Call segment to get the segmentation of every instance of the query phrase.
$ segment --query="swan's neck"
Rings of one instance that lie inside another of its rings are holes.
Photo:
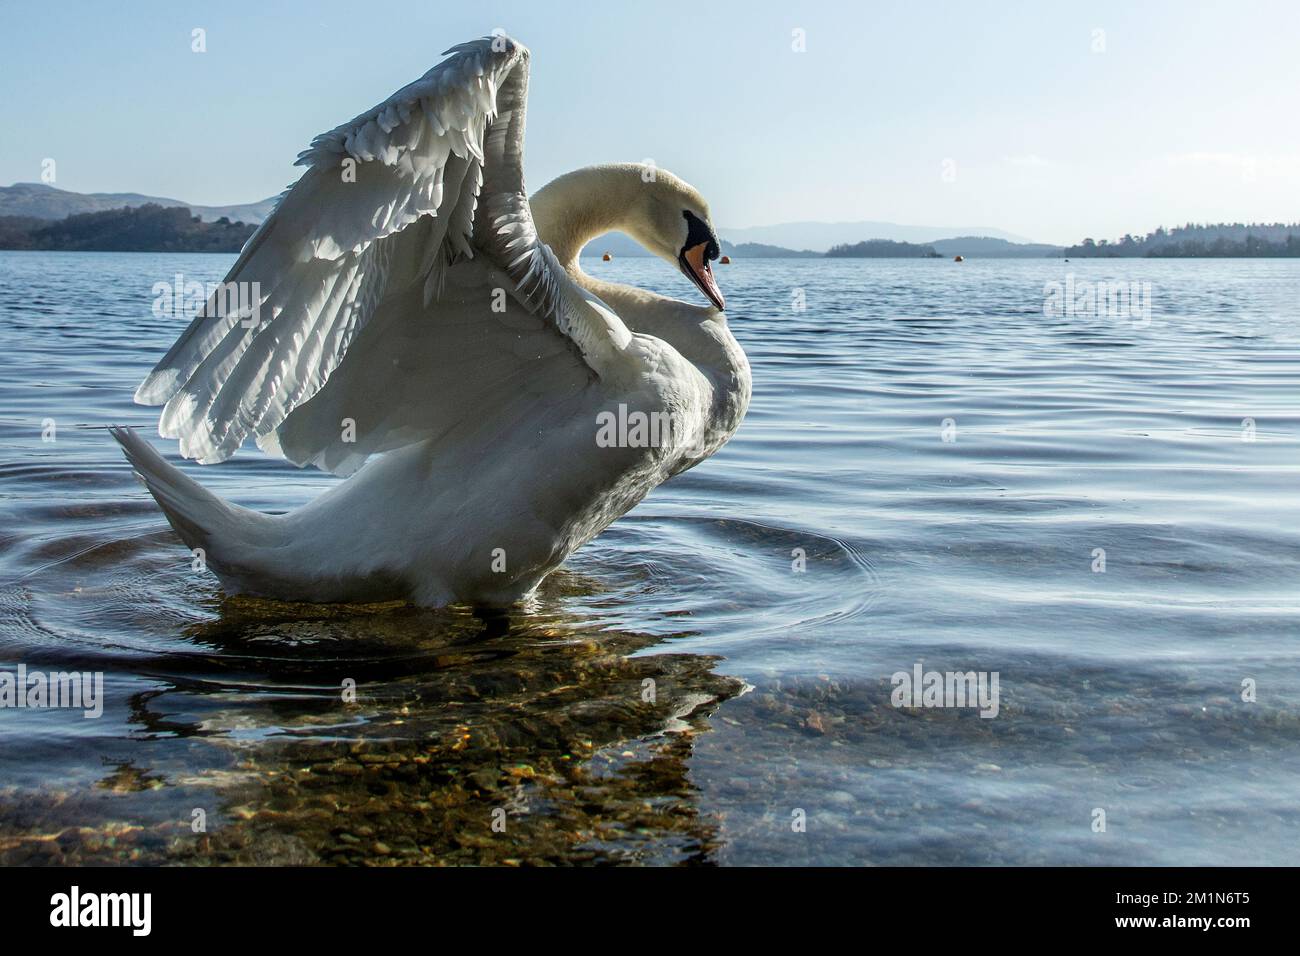
[[[536,192],[529,201],[538,236],[548,245],[574,281],[606,302],[631,329],[668,338],[671,330],[663,328],[664,317],[676,309],[665,309],[666,302],[687,309],[685,319],[695,322],[704,311],[637,287],[600,279],[584,273],[579,262],[581,251],[591,240],[611,231],[622,231],[653,253],[655,244],[649,225],[646,182],[642,177],[647,167],[637,164],[618,164],[587,167],[561,176]]]
[[[529,200],[538,236],[547,243],[574,281],[602,299],[632,331],[652,335],[669,343],[685,358],[707,372],[731,381],[742,367],[747,383],[748,365],[737,343],[727,329],[725,316],[709,306],[691,304],[633,286],[608,281],[585,274],[578,263],[581,250],[592,239],[612,230],[623,231],[653,253],[655,244],[647,208],[647,192],[641,164],[587,167],[567,174],[546,185]]]
[[[620,231],[627,233],[643,245],[649,245],[644,234],[646,190],[642,175],[643,167],[632,164],[588,167],[563,175],[538,191],[529,201],[539,237],[549,245],[563,266],[571,272],[578,272],[578,256],[589,241],[607,232]]]

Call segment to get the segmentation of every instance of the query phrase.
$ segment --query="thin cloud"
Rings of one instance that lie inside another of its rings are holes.
[[[1027,155],[1011,156],[1005,157],[1005,161],[1015,166],[1025,168],[1039,168],[1051,165],[1050,162],[1037,154],[1032,153]]]

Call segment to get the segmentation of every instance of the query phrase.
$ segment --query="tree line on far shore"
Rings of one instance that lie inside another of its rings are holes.
[[[1214,224],[1189,224],[1171,229],[1159,228],[1139,238],[1128,234],[1115,241],[1087,239],[1066,248],[1021,244],[979,237],[943,240],[928,244],[879,239],[838,245],[821,255],[832,258],[942,258],[957,252],[981,257],[1032,256],[1079,258],[1159,257],[1300,257],[1300,223],[1222,223]],[[192,252],[238,253],[257,227],[223,218],[205,223],[184,207],[168,207],[152,204],[73,215],[59,221],[23,216],[0,217],[0,250]],[[746,257],[819,256],[812,252],[800,252],[756,244],[743,244],[733,249]]]
[[[1300,223],[1247,224],[1243,223],[1189,224],[1167,230],[1161,227],[1142,237],[1127,235],[1116,241],[1085,239],[1078,245],[1067,247],[1063,253],[1067,257],[1300,257]]]
[[[238,253],[257,226],[222,218],[214,222],[203,222],[187,208],[146,204],[141,206],[72,215],[58,221],[22,216],[0,217],[0,250],[186,252]]]
[[[834,246],[824,254],[827,258],[939,258],[940,254],[932,245],[882,239],[873,239],[851,244],[843,244]]]
[[[1115,241],[1087,239],[1076,245],[1065,247],[1017,244],[995,239],[970,237],[920,244],[877,239],[832,247],[824,256],[834,258],[930,258],[947,257],[955,252],[982,257],[1034,256],[1077,258],[1160,257],[1300,257],[1300,223],[1239,223],[1189,224],[1171,229],[1161,227],[1142,237],[1127,235]]]

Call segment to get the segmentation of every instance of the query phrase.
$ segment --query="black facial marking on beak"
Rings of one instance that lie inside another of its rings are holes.
[[[688,210],[684,210],[683,214],[688,224],[688,234],[686,242],[679,253],[678,260],[680,269],[705,295],[714,306],[720,310],[724,309],[724,300],[713,276],[709,262],[720,257],[719,241],[705,222]]]

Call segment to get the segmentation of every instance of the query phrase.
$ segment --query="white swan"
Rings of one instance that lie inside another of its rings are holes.
[[[449,58],[375,108],[317,138],[298,160],[308,169],[246,245],[225,283],[135,393],[142,404],[164,404],[159,434],[180,440],[181,454],[207,464],[228,459],[251,434],[268,453],[351,477],[292,513],[269,516],[225,502],[179,471],[129,428],[112,431],[184,543],[199,550],[228,591],[319,603],[404,598],[422,604],[507,604],[527,595],[561,562],[665,480],[713,454],[735,432],[749,404],[751,375],[745,355],[728,328],[709,263],[719,252],[707,205],[693,188],[664,171],[633,164],[592,167],[564,175],[527,200],[521,166],[529,51],[509,38],[495,36],[454,47]],[[713,304],[702,307],[584,275],[577,258],[586,241],[612,228],[624,231],[690,277]]]

